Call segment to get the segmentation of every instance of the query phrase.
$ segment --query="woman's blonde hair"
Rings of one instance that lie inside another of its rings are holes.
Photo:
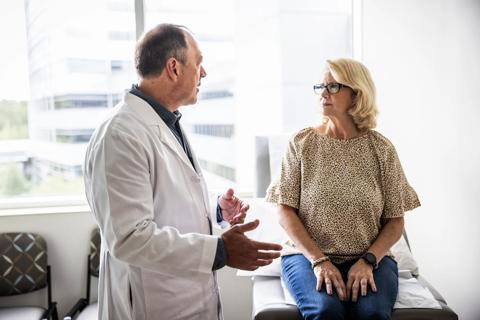
[[[327,60],[327,67],[334,79],[340,83],[348,86],[352,88],[355,94],[352,107],[349,111],[349,113],[352,117],[354,122],[359,130],[363,131],[364,130],[375,128],[376,124],[377,107],[376,102],[376,89],[368,69],[361,63],[353,59],[341,58],[342,59]]]

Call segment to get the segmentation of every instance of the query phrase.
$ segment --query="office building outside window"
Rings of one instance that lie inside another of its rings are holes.
[[[30,90],[12,99],[6,98],[8,91],[1,97],[0,111],[8,110],[16,113],[6,120],[21,128],[22,134],[13,134],[13,129],[0,140],[0,173],[3,184],[0,188],[0,198],[75,195],[82,196],[84,191],[82,169],[86,146],[95,128],[106,114],[120,99],[125,89],[136,80],[132,62],[135,39],[134,1],[126,0],[91,0],[75,2],[52,0],[25,0],[14,5],[11,13],[16,20],[24,22],[15,24],[13,34],[24,41],[22,55],[25,61],[18,63],[27,66],[22,85]],[[5,106],[6,101],[10,101],[11,106]],[[23,118],[17,122],[20,112]],[[15,78],[13,72],[10,77]]]
[[[93,131],[130,86],[137,81],[133,61],[137,21],[145,20],[145,31],[160,23],[173,23],[187,26],[194,34],[202,50],[207,77],[202,80],[197,105],[181,107],[183,125],[198,159],[210,190],[217,193],[233,186],[238,192],[252,193],[254,184],[254,142],[257,135],[289,133],[318,122],[320,116],[317,97],[311,93],[311,85],[320,79],[326,58],[352,56],[352,0],[307,2],[302,8],[298,3],[222,0],[144,1],[144,14],[135,11],[135,0],[86,0],[77,2],[56,0],[25,0],[0,4],[0,33],[5,45],[0,55],[0,208],[4,199],[73,195],[84,197],[82,168],[86,146]],[[313,30],[321,30],[321,40],[315,38]]]

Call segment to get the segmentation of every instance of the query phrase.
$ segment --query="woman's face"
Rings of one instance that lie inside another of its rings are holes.
[[[348,114],[348,110],[352,107],[353,103],[353,92],[351,88],[343,86],[338,92],[334,93],[329,93],[327,89],[323,89],[320,102],[323,108],[323,115],[328,117],[343,116]],[[324,75],[323,84],[326,85],[332,83],[338,83],[333,77],[331,73],[327,70]]]

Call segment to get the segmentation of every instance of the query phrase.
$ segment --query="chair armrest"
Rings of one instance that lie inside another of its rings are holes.
[[[56,302],[52,302],[49,306],[47,310],[42,314],[41,320],[45,320],[54,319],[54,320],[58,319],[58,315],[56,305],[57,304]]]
[[[74,316],[78,313],[82,311],[88,304],[88,301],[84,298],[82,298],[77,301],[77,302],[67,313],[64,317],[64,320],[69,320],[74,319]]]

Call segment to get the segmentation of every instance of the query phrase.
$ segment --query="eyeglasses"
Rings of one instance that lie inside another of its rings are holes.
[[[324,91],[322,90],[327,89],[327,92],[330,94],[335,94],[343,87],[351,88],[349,86],[339,83],[329,83],[327,84],[315,84],[313,87],[315,94],[319,95]]]

